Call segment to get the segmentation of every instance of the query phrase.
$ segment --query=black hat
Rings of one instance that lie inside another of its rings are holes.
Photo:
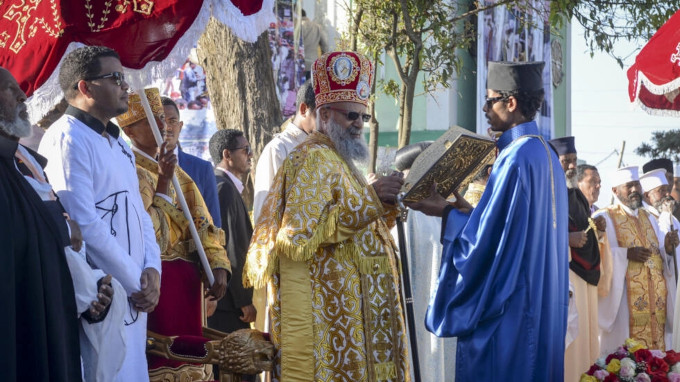
[[[643,173],[647,173],[655,169],[665,169],[668,174],[673,174],[673,163],[671,160],[664,158],[660,158],[658,159],[654,159],[646,163],[642,167]]]
[[[563,155],[567,154],[576,153],[575,144],[575,139],[572,135],[567,137],[563,137],[554,139],[549,141],[550,144],[554,149],[558,155]]]
[[[499,91],[512,91],[516,90],[531,91],[535,91],[543,89],[543,82],[542,73],[545,63],[543,62],[496,62],[490,61],[488,64],[487,89]]]

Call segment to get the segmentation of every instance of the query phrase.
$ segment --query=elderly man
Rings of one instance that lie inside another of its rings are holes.
[[[51,126],[43,137],[39,150],[49,161],[45,170],[69,215],[81,226],[83,238],[88,244],[88,260],[96,267],[111,275],[121,283],[129,298],[125,317],[126,345],[125,360],[115,380],[122,381],[147,381],[148,377],[145,350],[147,313],[153,311],[159,298],[161,264],[159,247],[156,242],[153,225],[140,196],[132,151],[120,135],[120,129],[109,120],[127,111],[128,88],[118,54],[107,47],[88,46],[74,50],[65,57],[60,69],[59,82],[69,106],[64,115]]]
[[[599,198],[601,184],[601,180],[597,168],[594,166],[586,164],[577,165],[577,181],[578,187],[588,201],[591,214],[595,212],[598,208],[595,204]]]
[[[629,337],[640,341],[651,349],[667,350],[671,348],[671,336],[672,322],[666,318],[672,315],[674,282],[666,253],[672,253],[678,241],[677,233],[664,234],[660,231],[655,218],[642,207],[643,197],[637,167],[626,167],[616,171],[612,176],[612,191],[615,196],[615,203],[596,212],[595,216],[603,216],[606,221],[606,238],[611,249],[613,268],[611,290],[607,296],[599,298],[599,323],[601,331],[600,342],[601,354],[608,354],[616,350]]]
[[[157,308],[149,316],[148,330],[164,335],[202,335],[201,301],[203,294],[199,261],[195,250],[196,244],[191,235],[188,224],[194,224],[216,280],[207,293],[214,299],[218,300],[224,296],[231,267],[222,244],[224,233],[213,225],[210,215],[195,183],[177,164],[177,158],[173,152],[167,150],[167,142],[158,147],[138,94],[130,94],[128,111],[117,117],[117,122],[132,142],[139,185],[145,208],[150,214],[161,251],[163,274],[161,285],[161,294]],[[164,381],[168,373],[188,373],[209,379],[210,372],[202,365],[171,361],[155,356],[149,356],[149,376],[152,381]],[[165,132],[164,109],[158,88],[145,89],[145,94],[161,132]],[[176,175],[193,219],[188,222],[180,208],[172,181],[173,173]]]
[[[600,277],[600,254],[596,230],[605,231],[604,217],[598,217],[599,229],[591,218],[590,202],[578,187],[577,156],[574,136],[553,139],[549,141],[559,156],[560,162],[565,173],[568,190],[569,218],[569,239],[570,253],[569,274],[570,286],[573,292],[572,297],[578,313],[578,334],[568,346],[565,353],[565,381],[577,381],[580,376],[599,356],[598,325],[598,300],[597,287]]]
[[[37,175],[39,165],[28,159],[30,152],[18,144],[19,138],[30,136],[31,128],[25,104],[26,96],[10,73],[5,68],[0,68],[0,227],[0,238],[3,243],[3,266],[0,271],[0,278],[3,292],[0,301],[3,311],[0,317],[0,334],[3,340],[0,349],[0,377],[7,381],[27,380],[75,381],[80,379],[81,373],[79,350],[76,302],[74,296],[74,288],[64,252],[64,247],[70,244],[64,216],[54,217],[47,205],[33,189],[31,182],[19,171],[19,165],[29,171],[32,166]]]
[[[355,165],[368,159],[368,150],[361,129],[370,116],[366,113],[373,73],[370,61],[356,52],[333,52],[320,56],[313,68],[317,111],[316,130],[284,162],[263,207],[269,213],[260,215],[249,251],[245,270],[246,282],[258,288],[270,283],[272,299],[270,305],[272,339],[277,349],[275,380],[292,381],[350,380],[355,381],[410,380],[404,320],[400,299],[398,261],[387,223],[390,216],[394,219],[396,196],[404,180],[399,174],[379,178],[369,185]]]
[[[165,116],[165,132],[164,137],[166,142],[166,150],[174,153],[177,157],[179,166],[190,176],[198,188],[203,198],[211,216],[215,226],[221,228],[221,221],[219,203],[217,196],[217,188],[213,172],[213,167],[211,163],[198,157],[184,152],[179,145],[179,136],[183,127],[183,123],[180,119],[179,109],[175,102],[169,97],[161,97]]]
[[[502,133],[497,142],[499,153],[479,205],[474,209],[459,195],[452,206],[433,189],[431,197],[410,206],[427,214],[443,217],[443,252],[438,285],[431,299],[426,318],[426,327],[438,336],[457,336],[456,380],[511,381],[563,381],[568,298],[568,202],[565,178],[558,157],[538,133],[537,125],[533,120],[543,101],[542,62],[514,63],[490,62],[484,111],[493,131]]]

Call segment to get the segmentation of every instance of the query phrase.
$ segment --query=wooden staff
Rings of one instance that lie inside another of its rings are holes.
[[[189,222],[188,226],[197,249],[199,256],[199,258],[211,287],[214,283],[214,277],[195,226],[189,209],[177,178],[175,174],[173,174],[172,182],[176,192],[177,198],[183,211],[185,217]],[[161,135],[149,103],[144,91],[144,89],[138,89],[134,91],[140,96],[141,102],[148,120],[153,134],[159,147],[163,144],[163,139]]]

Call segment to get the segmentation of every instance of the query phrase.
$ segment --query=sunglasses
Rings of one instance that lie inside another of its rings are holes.
[[[371,118],[371,114],[364,114],[352,111],[348,111],[348,110],[330,107],[326,107],[329,109],[339,112],[344,115],[345,115],[348,120],[353,121],[357,120],[360,116],[364,122],[369,122]]]
[[[485,104],[487,109],[489,109],[497,102],[503,100],[504,100],[508,97],[503,96],[499,96],[490,98],[487,96],[485,96]]]
[[[248,156],[252,154],[252,150],[250,145],[246,145],[246,146],[239,147],[232,150],[230,151],[236,151],[242,149],[243,149],[247,152],[246,153]]]
[[[90,81],[100,79],[112,78],[116,84],[118,86],[122,86],[122,85],[125,80],[125,76],[123,73],[119,72],[112,72],[110,73],[101,75],[88,78],[84,79],[86,81]]]

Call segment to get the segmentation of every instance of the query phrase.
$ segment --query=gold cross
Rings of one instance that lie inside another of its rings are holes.
[[[10,46],[10,50],[17,54],[26,43],[25,34],[25,29],[31,16],[31,12],[36,9],[41,0],[28,0],[29,5],[25,0],[21,0],[21,4],[12,4],[4,15],[3,17],[11,21],[14,20],[17,24],[17,30],[13,40]]]

